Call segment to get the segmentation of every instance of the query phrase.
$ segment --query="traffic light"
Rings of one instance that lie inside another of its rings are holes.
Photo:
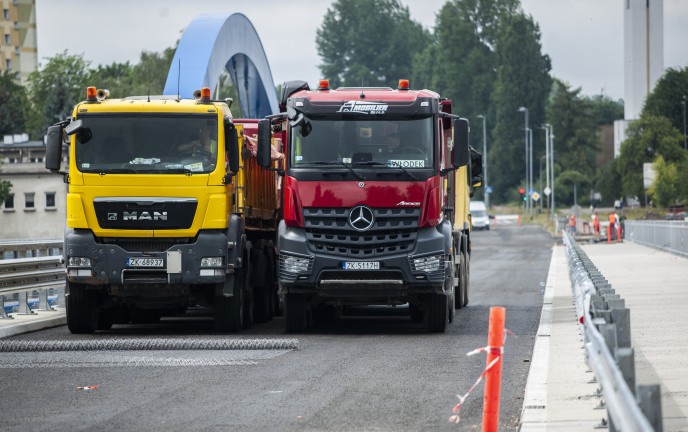
[[[524,188],[520,188],[519,191],[521,200],[524,201],[526,201],[525,190]]]

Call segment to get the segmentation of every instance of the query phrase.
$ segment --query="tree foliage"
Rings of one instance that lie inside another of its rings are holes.
[[[26,126],[25,115],[28,108],[28,99],[25,90],[18,82],[18,73],[7,70],[0,74],[0,136],[7,134],[12,134],[26,131]]]
[[[316,42],[322,62],[320,68],[324,77],[328,78],[332,87],[345,86],[395,86],[399,78],[410,78],[412,70],[413,54],[422,50],[430,41],[429,32],[410,18],[409,10],[397,0],[337,0],[329,8],[321,26],[316,32]]]
[[[652,93],[646,98],[642,114],[657,116],[662,116],[669,119],[674,128],[683,132],[684,120],[683,106],[681,102],[685,100],[688,105],[688,100],[683,98],[688,98],[688,66],[681,69],[668,68],[658,81]]]
[[[587,206],[590,202],[589,192],[592,185],[592,179],[588,176],[576,170],[566,170],[557,175],[555,179],[555,188],[559,205],[571,205],[575,204]]]
[[[47,63],[38,70],[33,72],[29,75],[28,82],[30,93],[30,99],[33,106],[32,115],[30,119],[32,136],[36,138],[44,134],[48,126],[71,115],[75,104],[84,98],[87,84],[89,62],[85,60],[82,55],[71,55],[64,51],[64,52],[48,59]]]
[[[627,130],[627,140],[622,144],[618,161],[619,172],[623,174],[622,181],[622,191],[626,196],[635,197],[640,197],[644,196],[643,173],[643,163],[652,163],[660,155],[666,163],[675,163],[683,161],[685,157],[685,152],[682,148],[682,136],[667,118],[649,115],[643,115],[640,119],[631,123]]]
[[[652,195],[657,204],[662,207],[668,207],[676,203],[678,195],[679,178],[676,163],[667,163],[660,154],[653,164],[656,176],[652,186],[648,189],[648,193]]]
[[[544,134],[537,129],[545,121],[545,107],[551,84],[549,73],[551,66],[549,57],[541,52],[539,28],[530,17],[520,13],[504,16],[499,32],[496,46],[497,68],[496,80],[491,99],[491,118],[495,119],[496,124],[492,132],[491,148],[489,152],[495,201],[500,201],[509,197],[509,191],[516,189],[525,177],[525,142],[523,114],[518,112],[520,106],[526,107],[529,111],[529,125],[533,130],[534,145],[533,150],[533,162],[535,166],[539,158],[544,152]]]

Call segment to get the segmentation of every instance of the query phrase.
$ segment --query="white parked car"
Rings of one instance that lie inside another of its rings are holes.
[[[470,201],[470,209],[472,224],[473,228],[481,230],[483,229],[490,230],[490,223],[489,218],[486,207],[484,202],[480,201]]]

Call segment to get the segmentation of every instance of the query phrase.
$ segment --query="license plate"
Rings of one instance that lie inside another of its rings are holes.
[[[126,258],[126,267],[163,267],[164,262],[162,258]]]
[[[342,264],[342,268],[348,270],[380,270],[380,262],[345,262]]]

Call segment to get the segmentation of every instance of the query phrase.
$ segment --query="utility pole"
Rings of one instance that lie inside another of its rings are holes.
[[[526,210],[528,210],[530,202],[528,187],[529,189],[529,181],[528,172],[529,174],[528,165],[528,132],[529,128],[528,115],[528,109],[522,106],[518,108],[518,112],[524,112],[524,116],[525,124],[524,128],[525,138],[525,176],[526,198]]]
[[[484,193],[485,205],[489,210],[489,198],[488,185],[489,187],[487,172],[487,152],[486,129],[486,115],[480,114],[476,117],[482,119],[483,127],[483,177]]]
[[[532,220],[533,214],[533,204],[532,200],[533,182],[534,179],[533,174],[533,142],[532,129],[528,128],[529,146],[529,183],[528,200],[530,204],[529,211],[530,209],[530,217]]]
[[[684,145],[684,150],[688,150],[687,142],[686,129],[686,104],[687,96],[683,94],[681,105],[682,103],[683,111],[683,125]]]

